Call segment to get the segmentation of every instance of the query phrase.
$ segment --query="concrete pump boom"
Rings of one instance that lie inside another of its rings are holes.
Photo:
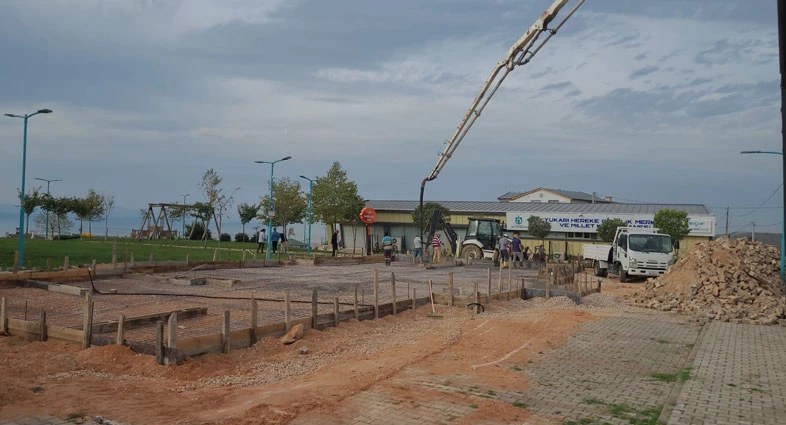
[[[579,0],[565,18],[553,29],[547,27],[554,20],[561,9],[572,0],[556,0],[540,17],[509,49],[505,58],[496,64],[489,77],[476,97],[440,156],[429,176],[422,180],[420,192],[420,235],[422,240],[423,218],[422,214],[424,189],[426,182],[436,179],[443,168],[482,112],[506,77],[518,65],[524,65],[531,61],[534,56],[578,9],[586,0]],[[542,32],[549,32],[548,36],[537,45],[538,38]]]

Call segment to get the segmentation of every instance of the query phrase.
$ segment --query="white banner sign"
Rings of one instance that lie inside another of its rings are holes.
[[[573,232],[596,233],[598,226],[606,220],[618,218],[625,222],[628,227],[639,228],[653,228],[653,215],[641,214],[613,214],[591,213],[541,213],[533,214],[529,213],[507,212],[506,217],[507,229],[513,231],[517,230],[526,231],[528,227],[528,218],[534,214],[550,223],[552,232]],[[690,236],[715,236],[715,217],[709,216],[692,216],[688,215]]]

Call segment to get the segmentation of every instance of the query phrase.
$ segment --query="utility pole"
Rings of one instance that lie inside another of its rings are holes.
[[[728,239],[729,235],[729,208],[727,205],[726,212],[725,233],[726,236]]]
[[[755,242],[755,222],[752,222],[752,237],[751,235],[752,242]]]
[[[783,104],[786,99],[786,82],[784,79],[786,72],[786,54],[783,52],[786,47],[786,16],[783,15],[786,13],[786,0],[778,0],[777,5],[778,38],[779,40],[779,59],[781,99],[782,141],[782,152],[786,151],[786,132],[783,131],[783,127],[786,122],[786,109],[784,109]],[[784,209],[782,213],[783,219],[782,225],[781,246],[781,270],[780,277],[783,284],[786,279],[786,272],[784,263],[786,254],[786,190],[783,190],[783,203]],[[782,169],[783,177],[782,181],[786,181],[786,156],[782,156]]]

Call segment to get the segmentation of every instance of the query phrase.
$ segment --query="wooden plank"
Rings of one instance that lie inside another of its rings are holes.
[[[0,333],[8,334],[8,314],[7,299],[3,296],[0,300]]]
[[[379,302],[378,279],[378,269],[375,268],[374,271],[373,279],[374,301],[374,312],[375,310],[374,318],[377,319],[379,318]]]
[[[291,312],[290,295],[290,291],[291,290],[287,289],[284,294],[285,306],[284,316],[285,316],[286,331],[288,332],[291,328]]]
[[[177,314],[172,313],[169,317],[168,322],[167,320],[168,325],[167,334],[167,342],[166,346],[170,348],[177,349]]]
[[[164,321],[158,321],[155,328],[156,330],[156,345],[155,343],[156,351],[156,359],[159,364],[164,364]]]
[[[450,306],[454,306],[454,287],[453,272],[449,272],[448,277],[448,286],[449,298],[448,305]]]
[[[340,318],[339,301],[339,297],[335,297],[334,302],[334,327],[337,327],[339,323]]]
[[[396,288],[395,273],[391,271],[391,284],[392,296],[393,304],[392,302],[393,311],[393,315],[396,315],[397,311],[396,306]]]
[[[249,330],[249,344],[252,345],[256,344],[258,340],[257,339],[256,330],[258,326],[258,305],[253,293],[252,291],[251,298],[251,326]]]
[[[222,345],[223,335],[222,333],[215,333],[217,334],[204,335],[178,340],[178,350],[182,355],[191,356],[210,353],[220,353]]]
[[[92,293],[88,292],[85,298],[85,302],[83,320],[83,348],[89,348],[91,343],[92,329],[93,316],[94,304],[92,300]]]
[[[354,317],[357,321],[359,319],[358,300],[358,285],[356,282],[354,289],[354,302],[353,307],[354,313]]]
[[[9,334],[13,335],[17,335],[16,331],[17,332],[24,333],[28,335],[39,335],[40,329],[38,322],[19,320],[21,319],[8,318],[7,323]]]
[[[417,298],[416,293],[416,288],[412,288],[412,297],[411,301],[412,305],[411,309],[414,310],[416,309],[416,302]]]
[[[225,310],[223,314],[222,333],[223,338],[222,339],[222,353],[228,353],[230,349],[231,342],[230,335],[231,337],[230,330],[230,323],[231,325],[230,316],[230,310]]]
[[[47,327],[46,320],[47,314],[45,310],[40,311],[39,325],[40,341],[46,341],[47,339]]]
[[[52,341],[56,340],[77,343],[82,343],[83,339],[83,332],[80,330],[67,328],[55,327],[51,325],[47,325],[47,332],[48,340]]]
[[[312,289],[312,328],[316,327],[318,312],[318,287],[317,289],[316,287]]]
[[[121,313],[118,320],[118,327],[117,331],[116,344],[119,345],[124,345],[125,343],[124,333],[125,331],[125,315]]]
[[[127,317],[125,324],[126,329],[138,328],[159,321],[167,320],[171,315],[177,313],[177,320],[184,320],[190,318],[207,315],[208,307],[193,307],[182,309],[165,311],[136,316]],[[93,333],[107,333],[116,332],[118,327],[118,321],[107,321],[99,323],[93,325],[92,329]]]

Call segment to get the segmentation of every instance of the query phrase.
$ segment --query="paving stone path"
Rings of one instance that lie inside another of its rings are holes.
[[[668,420],[668,424],[750,424],[765,425],[786,423],[786,326],[761,326],[712,322],[706,325],[696,351],[692,365],[691,378],[684,383]]]

